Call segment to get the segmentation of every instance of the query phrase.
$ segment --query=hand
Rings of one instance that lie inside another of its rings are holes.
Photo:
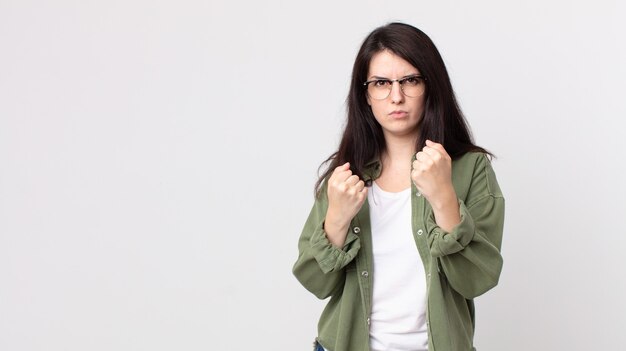
[[[367,189],[363,181],[357,175],[353,175],[349,168],[349,163],[345,163],[334,170],[328,181],[328,206],[324,228],[329,239],[332,243],[339,247],[343,246],[350,222],[356,215],[364,203],[367,196]]]
[[[449,231],[460,222],[460,212],[456,193],[453,186],[451,176],[451,167],[452,163],[451,158],[441,144],[426,140],[426,145],[421,151],[416,154],[416,159],[412,165],[411,178],[417,188],[428,201],[431,205],[434,213],[436,223],[445,231]]]
[[[416,159],[412,165],[411,178],[419,191],[431,204],[441,202],[437,200],[451,190],[454,191],[451,178],[451,158],[441,144],[426,140],[426,145],[421,151],[416,154]]]

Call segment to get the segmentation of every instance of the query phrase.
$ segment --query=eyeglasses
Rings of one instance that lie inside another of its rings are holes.
[[[384,100],[390,95],[394,82],[398,82],[403,94],[408,97],[420,97],[425,91],[426,83],[425,85],[426,78],[419,75],[414,75],[398,79],[374,79],[363,83],[367,88],[368,95],[375,100]]]

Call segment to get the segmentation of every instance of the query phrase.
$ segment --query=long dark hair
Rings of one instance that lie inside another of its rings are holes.
[[[403,23],[391,23],[380,27],[371,32],[364,41],[355,59],[347,102],[347,123],[338,150],[322,163],[320,168],[329,163],[328,167],[319,178],[315,185],[316,194],[318,194],[323,180],[329,176],[337,166],[349,161],[351,171],[363,179],[366,163],[380,158],[386,146],[382,128],[376,120],[367,101],[367,91],[363,84],[366,80],[371,60],[376,53],[387,50],[402,58],[419,70],[420,74],[426,78],[425,108],[420,124],[420,133],[415,150],[421,150],[428,139],[442,144],[450,156],[455,159],[471,151],[478,151],[491,155],[488,151],[474,144],[470,130],[457,102],[443,59],[431,39],[419,29]]]

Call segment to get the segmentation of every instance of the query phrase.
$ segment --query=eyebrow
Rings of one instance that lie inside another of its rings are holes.
[[[367,79],[370,80],[374,79],[377,80],[389,80],[391,79],[386,77],[380,76],[376,76],[374,75]],[[414,76],[421,76],[421,74],[419,73],[412,73],[414,74],[409,74],[404,76],[398,79],[402,79]]]

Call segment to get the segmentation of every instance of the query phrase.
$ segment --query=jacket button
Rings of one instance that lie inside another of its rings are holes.
[[[362,271],[361,275],[366,278],[368,277],[369,273],[366,271]]]
[[[420,229],[416,232],[418,233],[416,234],[421,236],[423,234],[423,230],[421,229]]]
[[[370,318],[367,318],[366,321],[367,325],[369,326],[371,322]]]
[[[416,194],[417,197],[420,197],[421,196],[421,192],[418,191]]]
[[[356,226],[354,227],[353,228],[353,233],[358,234],[360,233],[360,227]]]

